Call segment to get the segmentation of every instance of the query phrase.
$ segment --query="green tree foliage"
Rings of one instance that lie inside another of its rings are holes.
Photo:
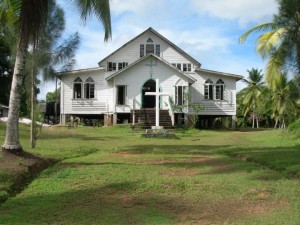
[[[58,88],[57,91],[49,92],[46,94],[46,102],[54,102],[58,99],[60,98],[60,88]]]
[[[22,147],[19,141],[19,132],[18,123],[21,93],[20,92],[24,77],[24,71],[27,58],[27,52],[29,44],[35,45],[41,36],[41,32],[47,21],[48,15],[48,8],[51,2],[56,2],[53,0],[2,0],[0,3],[0,17],[1,21],[5,21],[15,28],[18,38],[16,50],[16,58],[11,89],[10,100],[9,104],[10,108],[8,118],[8,125],[6,131],[6,135],[5,142],[2,148],[11,152],[22,151]],[[69,1],[77,7],[77,11],[84,23],[87,20],[89,16],[94,15],[102,22],[105,32],[104,40],[108,40],[111,35],[111,26],[110,15],[109,0],[96,0],[92,1],[86,0],[80,0],[76,1]]]
[[[256,122],[257,129],[259,126],[259,118],[261,113],[259,111],[259,107],[261,103],[261,96],[263,92],[262,83],[263,85],[263,76],[262,71],[254,68],[250,69],[252,70],[247,70],[249,74],[248,79],[243,79],[244,82],[248,85],[244,90],[244,94],[242,103],[243,113],[245,118],[249,113],[252,120],[252,128],[256,127],[255,126],[255,120]]]
[[[5,25],[0,23],[0,82],[1,86],[0,91],[0,103],[3,104],[8,105],[9,101],[10,86],[11,86],[13,68],[12,65],[12,54],[10,49],[10,45],[9,38],[7,38],[12,36],[11,34],[10,36],[10,31]]]
[[[286,128],[286,124],[294,120],[299,113],[300,99],[299,91],[296,84],[295,79],[288,81],[286,73],[282,73],[278,80],[277,78],[273,89],[270,89],[271,93],[270,97],[270,101],[268,102],[268,106],[272,111],[271,117],[275,119],[276,122],[274,127]]]
[[[266,80],[270,87],[274,89],[276,79],[280,79],[282,71],[289,71],[299,75],[300,67],[300,0],[278,0],[279,4],[279,11],[278,15],[274,15],[272,22],[259,25],[254,27],[243,34],[240,38],[241,43],[245,42],[249,35],[257,32],[262,33],[257,40],[257,46],[256,51],[260,54],[262,58],[268,60],[266,68]]]

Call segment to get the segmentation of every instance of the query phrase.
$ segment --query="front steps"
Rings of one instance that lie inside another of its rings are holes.
[[[145,129],[149,129],[153,126],[155,126],[156,117],[155,108],[143,108],[145,109],[135,110],[135,123],[133,124],[140,126]],[[164,127],[166,129],[170,129],[174,128],[172,125],[171,116],[170,118],[169,111],[167,110],[160,110],[160,116],[159,125]],[[131,116],[130,121],[133,121],[133,111],[131,111]]]

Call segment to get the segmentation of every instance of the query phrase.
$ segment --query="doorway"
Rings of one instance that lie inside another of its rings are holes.
[[[155,108],[155,96],[149,95],[145,95],[146,92],[155,92],[156,90],[156,84],[155,80],[151,79],[150,79],[143,85],[142,90],[142,108]]]

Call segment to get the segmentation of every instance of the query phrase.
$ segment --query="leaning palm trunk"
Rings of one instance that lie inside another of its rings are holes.
[[[28,38],[24,34],[20,39],[17,50],[13,76],[10,94],[9,107],[8,120],[7,122],[6,137],[4,145],[2,147],[3,150],[8,150],[12,152],[18,152],[22,151],[22,147],[19,141],[19,131],[18,126],[20,103],[20,89],[21,91],[24,75],[25,63],[26,59],[28,42]]]

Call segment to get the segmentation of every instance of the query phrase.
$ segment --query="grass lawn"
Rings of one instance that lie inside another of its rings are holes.
[[[250,132],[227,131],[177,130],[178,139],[152,139],[142,138],[139,133],[132,133],[129,127],[92,128],[86,127],[73,129],[63,128],[44,128],[39,138],[37,146],[33,151],[29,147],[28,126],[21,126],[21,142],[25,150],[37,155],[61,160],[55,166],[44,171],[21,193],[5,202],[0,208],[0,224],[151,224],[279,224],[300,224],[300,141],[289,134],[271,130]],[[0,191],[5,189],[5,182],[10,182],[10,171],[0,172]],[[0,123],[0,142],[4,141],[4,125]],[[0,158],[0,163],[5,160]]]

